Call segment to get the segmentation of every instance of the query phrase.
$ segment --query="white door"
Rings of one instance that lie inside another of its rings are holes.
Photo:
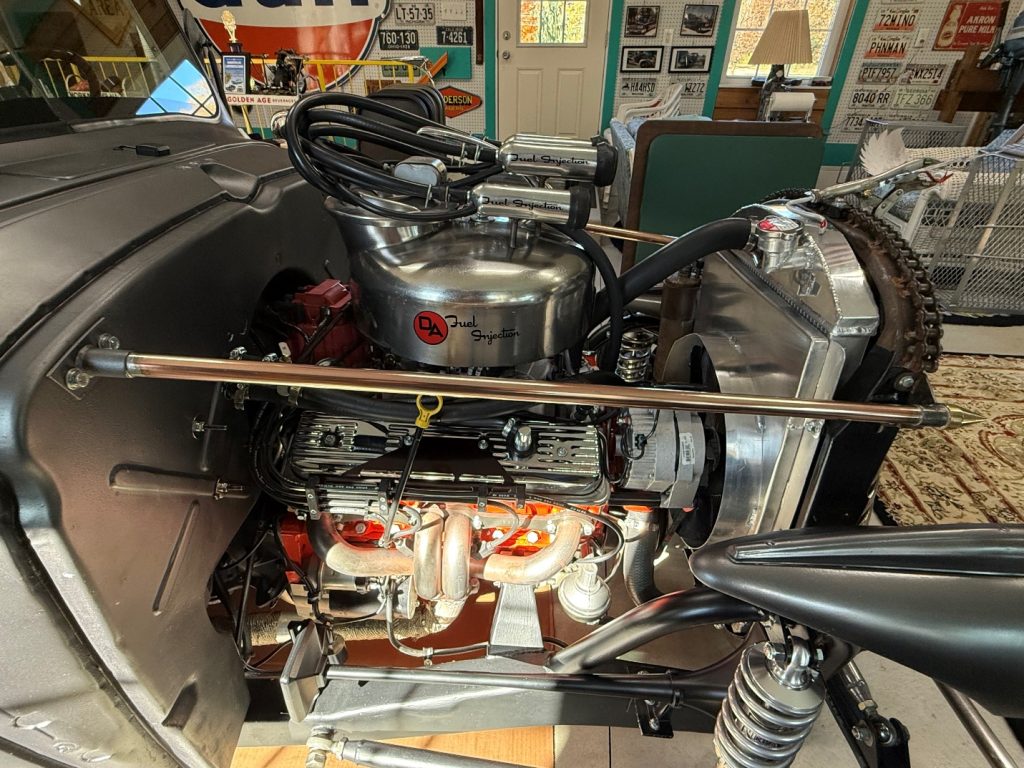
[[[497,120],[499,140],[516,133],[531,133],[564,137],[588,138],[599,133],[609,17],[609,0],[497,0],[498,102]]]

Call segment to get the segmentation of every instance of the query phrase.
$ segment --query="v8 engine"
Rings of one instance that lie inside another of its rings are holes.
[[[429,125],[400,135],[414,146],[449,142],[444,164],[416,155],[370,170],[317,140],[342,114],[318,110],[315,97],[290,115],[287,133],[295,166],[323,192],[346,245],[348,277],[288,291],[264,305],[253,327],[294,329],[237,355],[306,363],[466,382],[478,396],[454,397],[425,388],[414,397],[371,384],[346,391],[313,387],[241,388],[235,398],[264,400],[252,442],[254,472],[268,494],[290,510],[279,531],[293,568],[288,585],[298,614],[333,623],[341,638],[386,637],[402,652],[428,657],[467,650],[409,646],[402,639],[434,634],[453,624],[473,594],[498,589],[498,608],[486,643],[489,648],[538,650],[543,644],[533,591],[554,585],[566,615],[586,623],[602,620],[609,606],[609,580],[621,567],[629,593],[638,603],[657,595],[652,561],[674,533],[691,547],[744,532],[768,531],[834,508],[836,487],[850,492],[843,514],[856,518],[868,509],[875,467],[832,475],[825,459],[846,449],[843,436],[823,431],[821,419],[666,409],[644,401],[621,406],[501,395],[511,386],[654,387],[666,393],[829,399],[842,389],[868,394],[882,384],[908,394],[938,355],[934,305],[908,257],[886,232],[836,205],[825,211],[782,196],[678,238],[620,277],[585,229],[593,180],[606,178],[615,154],[603,143],[514,136],[503,148]],[[899,297],[873,279],[895,271],[913,277]],[[523,165],[529,145],[566,162]],[[882,366],[863,366],[874,353]]]

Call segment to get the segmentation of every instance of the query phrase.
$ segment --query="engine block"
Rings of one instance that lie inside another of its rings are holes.
[[[493,429],[438,425],[426,430],[409,486],[425,501],[474,503],[499,488],[502,495],[516,489],[527,497],[554,498],[564,503],[589,506],[603,504],[608,498],[608,485],[602,471],[601,441],[594,426],[556,425],[541,420],[521,419]],[[414,426],[404,423],[373,422],[309,411],[300,420],[288,457],[293,473],[308,482],[316,498],[318,511],[338,516],[365,516],[378,508],[380,483],[397,477],[402,467],[401,449],[411,441]],[[453,485],[463,489],[458,498],[451,498]]]

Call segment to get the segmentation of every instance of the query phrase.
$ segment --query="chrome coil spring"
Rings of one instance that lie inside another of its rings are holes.
[[[714,735],[714,743],[719,765],[725,768],[780,768],[790,765],[809,733],[820,711],[824,698],[824,686],[819,677],[810,667],[811,655],[805,640],[795,637],[792,651],[787,664],[784,647],[766,643],[751,646],[744,653],[717,719]]]
[[[623,333],[616,369],[616,374],[627,383],[639,383],[645,381],[648,376],[657,335],[647,329],[637,328]]]

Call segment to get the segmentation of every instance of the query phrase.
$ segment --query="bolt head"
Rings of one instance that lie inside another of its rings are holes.
[[[873,743],[873,735],[870,729],[864,726],[856,725],[851,730],[851,734],[854,739],[859,742],[864,743],[869,745]]]
[[[98,346],[102,349],[115,350],[120,348],[120,340],[112,334],[105,333],[100,335],[98,342]]]
[[[913,387],[916,380],[913,374],[909,373],[904,373],[896,378],[894,385],[895,389],[902,392],[910,391]]]
[[[67,388],[72,391],[84,389],[91,383],[91,375],[82,369],[74,368],[70,368],[66,374],[65,381]]]

